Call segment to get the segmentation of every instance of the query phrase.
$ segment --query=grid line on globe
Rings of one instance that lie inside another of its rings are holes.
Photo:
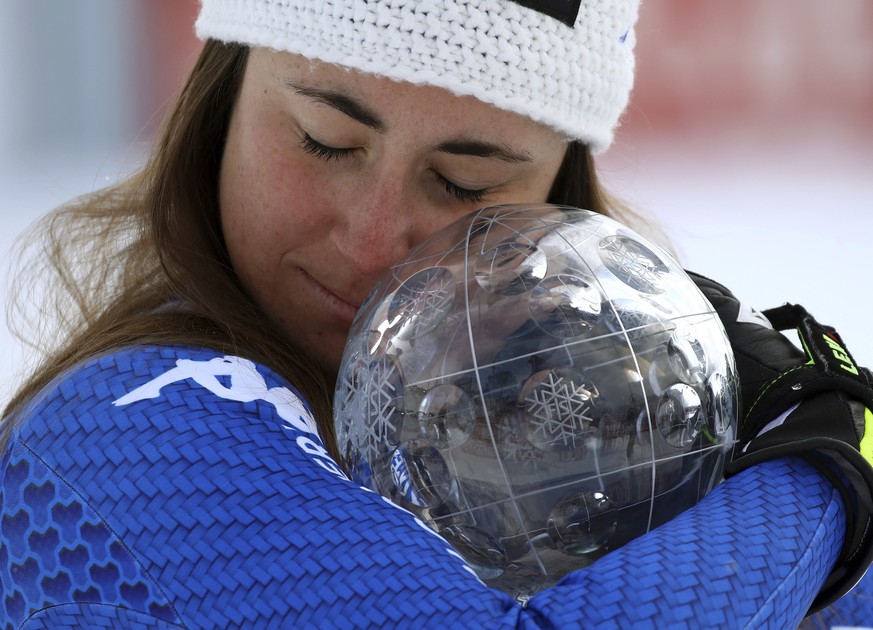
[[[380,280],[355,318],[343,356],[334,403],[335,427],[343,462],[353,479],[415,514],[452,544],[485,582],[522,600],[693,506],[721,480],[725,458],[735,441],[737,414],[737,376],[730,345],[712,307],[673,257],[619,221],[583,209],[542,204],[487,207],[446,227],[415,248]]]

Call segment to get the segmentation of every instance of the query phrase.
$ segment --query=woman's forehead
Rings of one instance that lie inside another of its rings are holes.
[[[297,54],[263,48],[254,48],[249,59],[250,68],[258,77],[251,89],[264,89],[260,82],[268,82],[276,89],[310,95],[334,93],[339,96],[353,99],[390,124],[390,119],[411,118],[426,126],[449,125],[460,133],[503,134],[510,131],[520,138],[527,137],[565,144],[565,138],[550,127],[517,113],[503,110],[470,96],[455,94],[448,90],[437,86],[398,81],[390,78],[304,57]]]

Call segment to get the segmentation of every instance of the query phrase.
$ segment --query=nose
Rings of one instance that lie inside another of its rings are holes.
[[[398,184],[396,179],[389,181],[385,178],[361,186],[340,212],[340,220],[336,222],[331,232],[331,238],[338,250],[352,265],[356,273],[366,276],[376,276],[401,259],[422,236],[424,229],[422,219],[425,209],[405,187]]]

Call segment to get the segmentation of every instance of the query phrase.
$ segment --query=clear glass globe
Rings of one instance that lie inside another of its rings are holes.
[[[355,319],[343,357],[335,397],[335,426],[340,452],[354,479],[417,515],[452,544],[487,583],[524,600],[572,570],[582,567],[694,505],[720,481],[726,454],[735,441],[738,379],[728,339],[711,305],[671,256],[615,220],[586,210],[546,204],[488,207],[447,227],[421,244],[382,278]]]

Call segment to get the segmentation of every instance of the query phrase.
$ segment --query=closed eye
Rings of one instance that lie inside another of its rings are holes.
[[[360,149],[356,147],[337,148],[329,146],[317,141],[304,131],[301,146],[304,151],[322,160],[330,162],[355,155]],[[485,197],[488,189],[468,189],[458,185],[438,173],[435,173],[437,180],[450,195],[459,201],[466,203],[480,203]]]
[[[438,173],[436,173],[436,177],[448,193],[460,201],[468,203],[479,203],[484,199],[488,191],[487,189],[469,189],[461,187]]]
[[[323,144],[315,140],[308,134],[304,132],[301,142],[301,146],[304,151],[320,159],[327,161],[338,160],[341,158],[350,157],[360,150],[356,147],[344,148],[331,147]]]

